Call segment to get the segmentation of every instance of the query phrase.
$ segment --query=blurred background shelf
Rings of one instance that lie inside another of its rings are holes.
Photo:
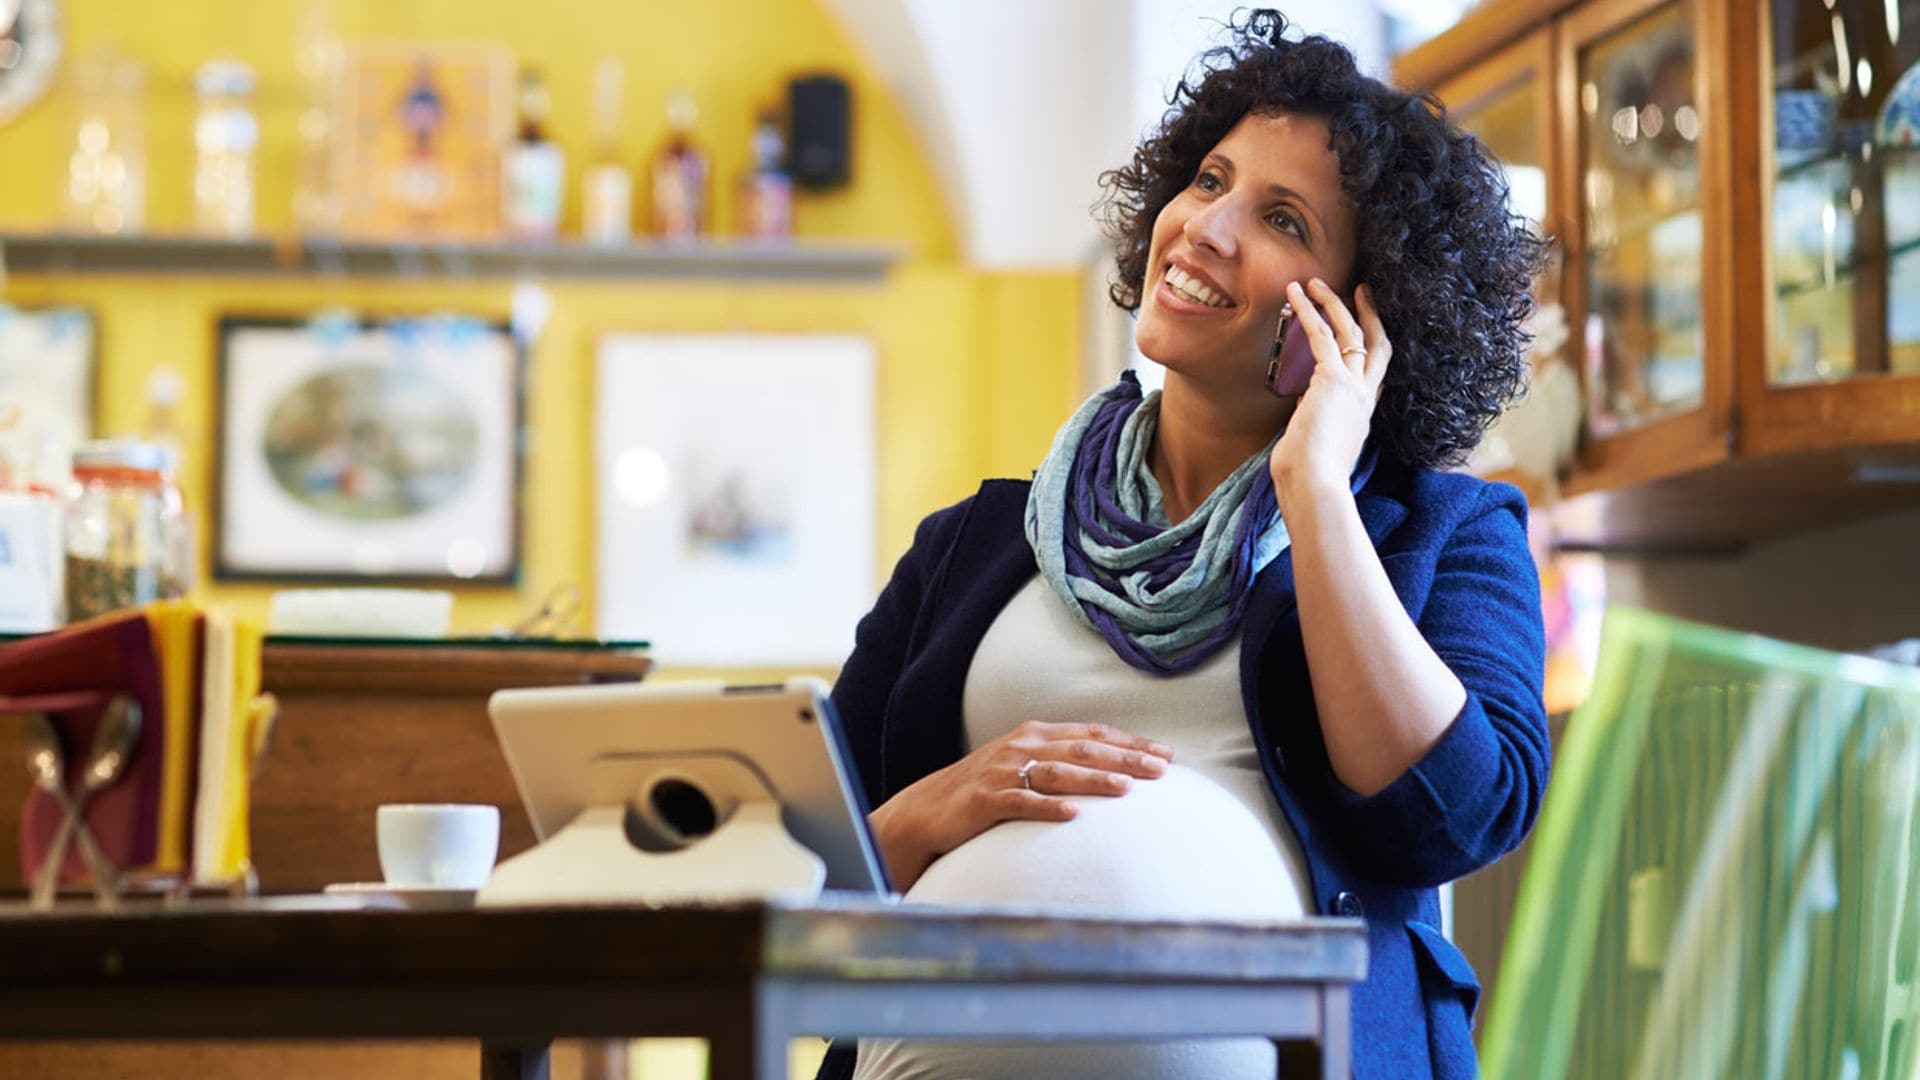
[[[1784,181],[1838,166],[1846,166],[1850,171],[1872,166],[1886,168],[1895,166],[1908,167],[1920,167],[1920,147],[1879,144],[1874,144],[1871,158],[1863,157],[1857,146],[1849,146],[1818,153],[1812,156],[1790,159],[1783,157],[1777,171],[1777,180]]]
[[[1882,256],[1851,257],[1837,263],[1832,281],[1823,275],[1805,279],[1779,282],[1776,294],[1782,299],[1824,288],[1832,288],[1855,277],[1864,267],[1884,273],[1884,266],[1920,251],[1920,236],[1892,244]]]
[[[292,275],[437,279],[522,277],[620,279],[760,281],[793,284],[856,284],[881,282],[904,253],[893,248],[856,244],[715,242],[682,244],[640,243],[614,247],[565,242],[366,241],[299,237],[230,240],[184,236],[104,236],[69,234],[20,234],[0,232],[0,269],[18,275],[141,274],[212,276]]]

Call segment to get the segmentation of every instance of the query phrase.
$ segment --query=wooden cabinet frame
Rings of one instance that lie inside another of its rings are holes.
[[[1471,75],[1473,69],[1495,52],[1532,30],[1545,27],[1562,10],[1574,6],[1577,0],[1485,0],[1453,29],[1408,51],[1394,62],[1394,80],[1403,87],[1418,88],[1451,86],[1457,79]],[[1442,99],[1453,102],[1443,91]]]

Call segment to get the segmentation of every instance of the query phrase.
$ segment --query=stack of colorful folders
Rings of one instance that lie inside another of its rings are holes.
[[[245,877],[248,867],[249,782],[254,759],[272,720],[272,701],[260,689],[261,632],[259,626],[175,600],[116,613],[0,647],[0,698],[22,701],[57,695],[127,695],[139,706],[142,722],[132,756],[118,782],[98,792],[85,807],[85,823],[125,883],[227,885]],[[31,881],[60,827],[63,811],[54,795],[35,789],[20,816],[23,875]],[[67,789],[78,791],[104,704],[52,712],[64,748]],[[80,850],[72,845],[66,852],[61,879],[82,883],[90,877]]]

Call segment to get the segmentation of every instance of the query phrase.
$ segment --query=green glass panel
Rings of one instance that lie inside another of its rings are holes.
[[[1920,827],[1920,670],[1703,627],[1633,609],[1609,612],[1593,694],[1571,720],[1542,812],[1481,1044],[1486,1074],[1494,1078],[1908,1078],[1920,1067],[1910,1035],[1920,1015]]]

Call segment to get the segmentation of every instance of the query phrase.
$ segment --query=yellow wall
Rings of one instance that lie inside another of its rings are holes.
[[[887,283],[865,287],[553,282],[554,314],[532,357],[527,413],[533,436],[525,468],[522,582],[518,589],[465,588],[454,611],[457,629],[477,630],[508,622],[559,583],[576,582],[591,596],[594,530],[591,387],[594,342],[610,330],[866,333],[878,345],[879,537],[881,566],[891,567],[923,513],[968,494],[981,475],[1026,475],[1076,399],[1080,286],[1076,273],[985,273],[957,262],[954,224],[914,132],[826,13],[813,0],[712,0],[699,4],[622,0],[535,4],[499,0],[338,0],[333,24],[348,39],[432,38],[503,41],[548,75],[555,102],[553,129],[576,166],[586,149],[593,63],[604,54],[626,61],[629,163],[639,165],[665,132],[662,102],[675,85],[693,87],[722,193],[745,160],[753,109],[778,97],[787,75],[809,70],[838,70],[855,84],[856,182],[837,194],[803,197],[795,216],[800,236],[885,242],[908,253]],[[15,303],[81,303],[94,309],[102,333],[100,431],[138,432],[147,417],[142,392],[151,371],[171,367],[188,387],[179,419],[190,500],[202,510],[203,553],[213,534],[204,517],[214,460],[215,323],[225,313],[296,315],[334,304],[369,313],[416,313],[445,307],[504,319],[511,284],[499,281],[415,283],[155,277],[14,278],[0,286],[0,300]],[[225,52],[252,63],[261,78],[260,218],[263,230],[288,228],[297,86],[292,62],[300,1],[214,0],[156,6],[112,0],[65,0],[73,46],[107,42],[140,60],[148,71],[149,230],[178,231],[189,218],[191,70],[210,53]],[[72,116],[63,90],[0,131],[0,228],[45,229],[54,226]],[[263,612],[269,587],[207,585],[205,598]],[[577,182],[569,193],[568,232],[577,230]],[[716,204],[720,228],[731,225],[729,199]]]

